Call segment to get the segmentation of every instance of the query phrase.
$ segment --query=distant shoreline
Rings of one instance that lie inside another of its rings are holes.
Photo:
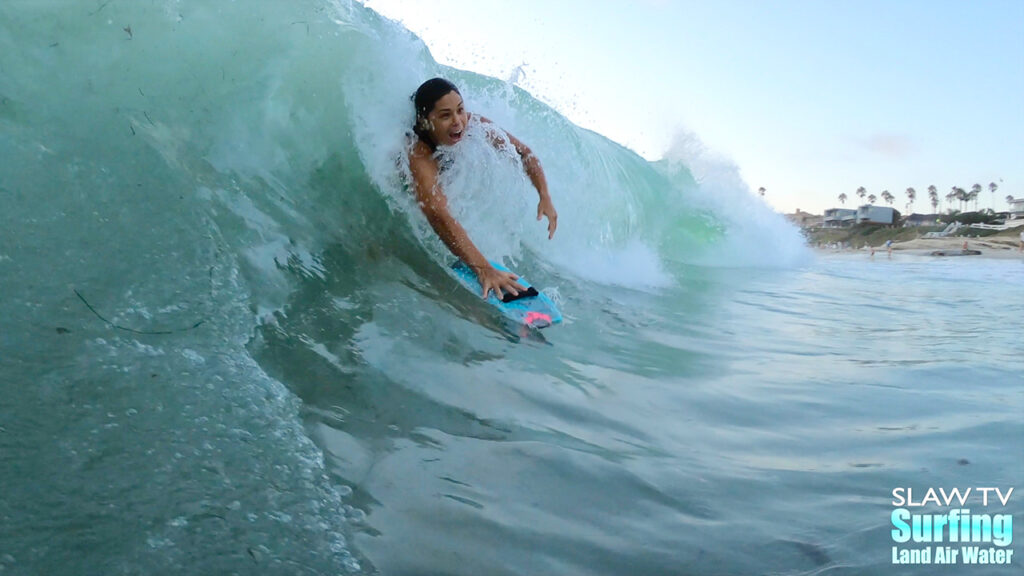
[[[1012,237],[1004,236],[977,238],[955,237],[951,236],[939,238],[918,238],[906,241],[894,242],[892,246],[894,256],[901,253],[919,256],[930,256],[932,252],[937,251],[956,252],[962,249],[965,240],[969,250],[978,250],[982,254],[971,256],[933,256],[937,258],[946,258],[950,257],[967,258],[1024,259],[1024,253],[1018,251],[1019,240]],[[821,247],[814,250],[824,253],[870,254],[871,247],[858,248],[836,249]],[[875,257],[887,257],[887,249],[883,246],[875,246]]]
[[[981,251],[976,256],[992,258],[1024,259],[1024,254],[1018,251],[1024,226],[1024,218],[1009,222],[1009,226],[1001,229],[994,227],[976,227],[972,225],[961,225],[957,230],[947,222],[928,226],[905,226],[858,224],[853,226],[838,228],[817,227],[801,229],[808,245],[820,251],[831,252],[859,252],[870,253],[872,246],[875,252],[887,252],[886,244],[891,242],[894,253],[899,253],[929,256],[938,250],[948,253],[942,257],[969,258],[973,255],[960,255],[966,241],[968,250]],[[961,216],[967,222],[977,219],[980,215],[969,213]]]

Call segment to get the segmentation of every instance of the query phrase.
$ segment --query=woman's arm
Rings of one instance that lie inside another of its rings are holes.
[[[488,134],[493,145],[497,147],[503,144],[503,138],[507,138],[521,158],[527,175],[538,192],[539,198],[537,217],[538,222],[543,217],[548,217],[548,225],[549,239],[552,238],[557,226],[557,214],[550,197],[545,175],[539,159],[534,155],[528,146],[506,131],[500,130],[487,130]],[[482,122],[493,125],[489,119],[480,116]]]
[[[418,141],[409,155],[410,166],[416,198],[419,206],[431,226],[451,252],[475,272],[482,286],[484,299],[492,290],[500,300],[505,292],[515,295],[526,289],[515,281],[519,278],[514,274],[498,270],[493,267],[470,239],[465,230],[449,211],[446,198],[438,182],[438,168],[436,160],[426,145]]]

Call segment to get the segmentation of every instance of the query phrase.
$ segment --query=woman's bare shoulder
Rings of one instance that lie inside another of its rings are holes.
[[[435,162],[433,150],[425,143],[421,140],[417,138],[407,149],[410,162],[421,162],[426,161]]]

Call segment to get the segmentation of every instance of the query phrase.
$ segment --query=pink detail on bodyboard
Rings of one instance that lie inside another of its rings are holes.
[[[547,314],[542,313],[533,311],[531,311],[526,314],[525,323],[528,325],[532,326],[539,321],[543,322],[542,326],[549,326],[551,323],[551,317]]]

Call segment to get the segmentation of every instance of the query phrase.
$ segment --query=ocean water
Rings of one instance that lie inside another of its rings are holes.
[[[968,488],[1020,489],[1024,481],[1024,359],[1019,320],[1024,312],[1024,260],[812,254],[794,231],[750,193],[733,167],[703,152],[693,136],[682,136],[663,161],[652,163],[566,119],[512,84],[439,66],[413,34],[355,2],[48,1],[8,0],[0,4],[0,320],[0,574],[674,574],[1020,574],[1021,557],[1008,566],[905,566],[892,564],[893,489]],[[511,327],[449,274],[448,257],[410,201],[397,165],[411,113],[408,96],[423,78],[448,75],[462,87],[468,104],[530,144],[544,164],[561,222],[554,241],[533,218],[534,194],[512,159],[466,141],[445,179],[453,209],[488,256],[503,259],[560,302],[566,323],[537,333]],[[970,502],[974,513],[1007,514],[1017,520],[1010,549],[1021,555],[1024,491],[1002,504]]]

